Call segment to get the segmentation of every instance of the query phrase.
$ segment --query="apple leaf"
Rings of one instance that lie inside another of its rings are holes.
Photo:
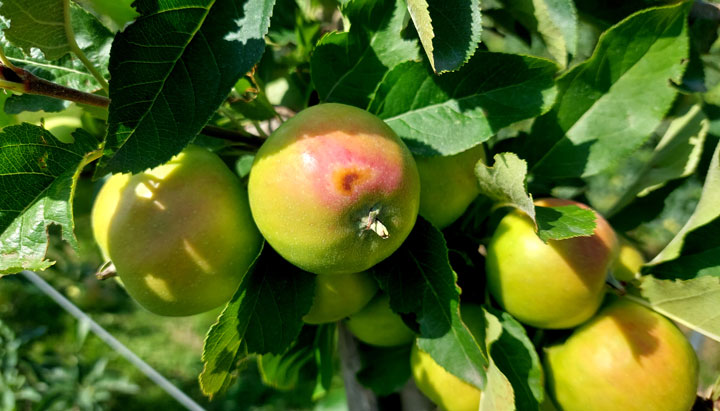
[[[370,389],[378,396],[386,396],[401,389],[407,382],[411,375],[410,362],[410,357],[411,345],[405,345],[394,347],[377,347],[366,345],[359,346],[359,351],[362,367],[357,374],[357,380],[364,386]]]
[[[508,378],[499,368],[491,356],[487,372],[487,382],[480,399],[479,411],[516,411],[514,387]],[[503,326],[499,319],[494,315],[486,311],[486,339],[483,344],[490,347],[499,340],[503,332]]]
[[[292,344],[288,350],[281,354],[266,354],[261,356],[258,363],[262,379],[264,383],[275,388],[283,390],[290,390],[296,388],[300,379],[300,371],[305,365],[314,360],[315,350],[314,344],[317,327],[308,327],[303,328],[297,338]]]
[[[98,149],[99,142],[83,130],[78,130],[73,133],[75,140],[74,144],[61,143],[49,132],[38,126],[24,124],[5,127],[0,133],[0,275],[14,273],[24,270],[43,270],[54,263],[44,259],[48,243],[47,228],[50,224],[62,225],[62,236],[77,251],[78,247],[74,234],[72,203],[75,185],[81,171],[88,161],[88,154]]]
[[[68,87],[88,92],[99,90],[100,86],[81,61],[66,52],[56,59],[45,59],[38,53],[26,53],[19,47],[11,43],[8,33],[8,21],[0,21],[0,26],[3,30],[0,40],[0,45],[4,53],[12,63],[27,70],[40,77]],[[93,65],[106,79],[108,76],[108,64],[113,34],[92,15],[81,8],[71,3],[70,9],[71,23],[78,46]],[[49,33],[37,28],[37,23],[33,25],[23,25],[21,31],[19,26],[12,26],[18,30],[14,33],[21,37],[28,33],[32,37],[39,33],[49,38]],[[40,9],[33,3],[32,9],[40,10],[44,21],[49,21],[48,16],[53,14],[50,10]],[[61,42],[67,43],[67,39],[63,28]],[[15,0],[15,7],[19,4],[31,3]],[[3,13],[0,7],[0,14],[6,17],[13,18]],[[23,19],[29,15],[21,13]],[[21,8],[14,11],[20,12]],[[60,8],[62,14],[62,4]]]
[[[42,111],[48,113],[59,112],[67,108],[68,104],[67,102],[62,100],[40,95],[26,94],[13,94],[8,97],[4,105],[4,111],[8,114],[18,114],[27,111],[33,112]]]
[[[683,325],[720,342],[720,278],[707,276],[688,280],[668,280],[658,279],[651,276],[641,276],[640,291],[631,289],[632,293],[640,295],[631,295],[627,297],[649,306],[656,311]]]
[[[31,48],[39,48],[48,60],[54,60],[58,59],[71,51],[65,28],[65,24],[63,0],[35,0],[31,2],[24,0],[3,0],[0,10],[0,15],[10,19],[10,28],[5,30],[6,37],[15,45],[22,48],[26,54],[31,55]]]
[[[201,390],[210,397],[225,389],[232,379],[231,374],[243,346],[251,353],[266,354],[266,353],[279,354],[287,350],[300,333],[303,324],[302,317],[309,311],[314,295],[314,275],[303,271],[282,259],[271,247],[265,245],[262,251],[248,271],[235,294],[207,335],[202,357],[204,365],[200,378]]]
[[[494,166],[488,166],[481,162],[478,162],[475,169],[475,174],[478,179],[481,194],[491,199],[499,206],[511,205],[521,210],[534,220],[535,218],[535,209],[532,197],[527,191],[526,183],[527,169],[527,163],[515,154],[509,152],[494,155]]]
[[[670,82],[680,82],[688,54],[687,18],[691,3],[680,3],[676,5],[648,9],[637,13],[605,32],[601,37],[592,57],[575,67],[558,79],[559,97],[555,109],[535,122],[526,149],[532,173],[546,179],[590,176],[601,172],[619,160],[628,156],[642,144],[658,126],[674,99],[677,91]]]
[[[682,228],[667,246],[643,269],[643,273],[650,273],[658,278],[676,279],[689,279],[708,275],[720,277],[720,237],[716,236],[720,228],[720,183],[720,143],[714,152],[705,181],[701,197],[693,214]]]
[[[487,308],[485,312],[487,325],[486,337],[491,360],[491,367],[496,367],[504,378],[494,372],[488,371],[488,388],[483,392],[492,392],[490,401],[480,408],[491,410],[504,408],[500,404],[507,403],[507,394],[509,390],[513,395],[513,404],[520,410],[538,409],[544,398],[544,384],[542,368],[539,357],[523,326],[507,313]],[[505,381],[511,384],[511,389],[504,387]],[[495,409],[490,405],[499,406]]]
[[[595,221],[596,219],[595,214],[592,210],[581,208],[576,205],[570,205],[566,206],[544,207],[539,206],[535,207],[536,221],[538,229],[537,234],[543,242],[547,242],[549,239],[560,240],[583,236],[592,236],[596,225]]]
[[[248,72],[261,57],[265,48],[264,36],[267,32],[274,0],[216,1],[197,1],[183,0],[170,3],[145,0],[133,3],[142,16],[116,36],[112,46],[110,61],[110,99],[107,139],[96,176],[111,172],[138,172],[165,162],[184,148],[201,130],[241,76]]]
[[[415,314],[420,330],[419,347],[428,353],[439,364],[458,377],[479,388],[483,387],[485,379],[484,369],[487,365],[487,357],[466,326],[462,323],[459,313],[459,293],[456,283],[456,275],[449,264],[447,247],[443,235],[422,217],[418,217],[415,227],[403,244],[392,256],[377,265],[372,269],[383,290],[389,294],[391,308],[396,312],[406,314]]]
[[[388,73],[379,85],[367,109],[385,121],[405,142],[414,154],[428,156],[457,154],[487,140],[502,128],[515,122],[539,115],[549,110],[555,100],[556,90],[553,79],[557,66],[548,60],[526,56],[498,53],[478,52],[459,71],[437,76],[422,62],[406,62],[397,66]]]
[[[407,6],[433,71],[440,73],[457,70],[470,59],[475,52],[481,39],[482,32],[480,2],[470,2],[455,0],[408,0]]]
[[[407,10],[403,0],[354,0],[347,3],[342,10],[351,23],[349,31],[329,33],[319,40],[311,57],[311,77],[321,100],[327,102],[338,102],[365,108],[374,90],[387,71],[403,61],[419,59],[419,48],[416,40],[403,38],[402,33],[407,24]]]

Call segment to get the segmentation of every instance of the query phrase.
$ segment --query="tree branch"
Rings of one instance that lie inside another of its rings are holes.
[[[361,363],[356,343],[352,335],[342,323],[338,323],[338,348],[341,362],[342,376],[344,381],[347,399],[347,404],[350,411],[378,411],[378,406],[377,399],[373,392],[361,385],[356,378],[356,374],[361,367]]]

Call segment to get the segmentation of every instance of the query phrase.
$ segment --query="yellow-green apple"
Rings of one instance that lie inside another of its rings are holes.
[[[346,325],[349,331],[359,340],[367,344],[378,346],[395,346],[409,344],[415,337],[414,332],[406,326],[401,317],[391,310],[388,294],[378,293],[362,310],[350,316],[346,321]]]
[[[692,347],[677,327],[664,317],[645,307],[625,299],[619,299],[607,305],[593,319],[579,327],[564,343],[546,348],[545,365],[551,394],[563,411],[603,411],[607,410],[640,411],[689,411],[695,401],[698,379],[698,359]]]
[[[279,127],[259,149],[250,173],[248,190],[253,217],[262,234],[277,252],[287,260],[304,270],[318,274],[334,274],[362,272],[389,256],[402,244],[414,225],[418,210],[420,186],[416,164],[405,144],[382,120],[364,110],[341,104],[321,104],[302,111]]]
[[[475,166],[479,160],[485,162],[485,152],[481,144],[453,156],[415,157],[420,176],[421,188],[419,213],[439,229],[447,227],[461,216],[472,202],[480,193],[478,182],[474,172]]]
[[[365,306],[377,292],[377,284],[368,273],[358,273],[331,275],[317,275],[316,282],[314,300],[310,310],[303,318],[304,322],[312,324],[318,324],[338,321],[357,312]]]
[[[626,239],[620,237],[620,246],[618,256],[613,266],[613,274],[616,279],[621,281],[628,282],[634,280],[640,272],[640,270],[645,263],[645,259],[642,253]]]
[[[552,329],[571,328],[589,319],[598,309],[604,296],[607,273],[617,254],[617,238],[612,228],[603,217],[596,213],[596,227],[592,236],[578,237],[562,240],[549,240],[546,244],[537,236],[533,221],[518,209],[504,217],[495,231],[487,248],[486,268],[487,280],[490,292],[505,310],[522,322],[535,327]],[[568,200],[554,199],[537,200],[536,205],[545,207],[572,205],[589,208],[583,204]]]
[[[243,276],[259,251],[262,239],[251,217],[246,192],[239,180],[226,166],[219,157],[203,148],[191,146],[165,164],[139,174],[116,174],[109,178],[97,196],[92,213],[93,230],[97,242],[104,254],[112,260],[123,283],[130,295],[148,310],[161,315],[177,316],[194,314],[209,310],[226,302],[231,298]]]

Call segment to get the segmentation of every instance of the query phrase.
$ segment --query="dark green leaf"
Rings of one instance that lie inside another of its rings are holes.
[[[284,390],[290,390],[296,387],[300,378],[300,370],[314,359],[314,347],[313,345],[317,328],[313,327],[305,327],[292,345],[289,350],[281,354],[270,354],[262,355],[259,360],[259,366],[261,375],[264,383],[273,387]]]
[[[336,349],[336,323],[324,324],[319,326],[316,334],[314,343],[315,351],[315,361],[319,371],[318,376],[318,387],[315,391],[327,392],[331,386],[332,379],[335,373],[334,361]]]
[[[531,57],[497,53],[477,52],[471,60],[458,71],[437,76],[422,62],[407,62],[399,65],[386,75],[368,106],[368,110],[383,119],[406,143],[413,153],[426,156],[457,154],[485,141],[504,127],[518,121],[539,115],[550,109],[557,93],[552,79],[557,67],[550,61]]]
[[[536,219],[538,230],[538,236],[545,242],[550,239],[559,240],[582,236],[592,236],[595,228],[595,214],[592,210],[581,208],[575,205],[568,206],[544,207],[535,207]]]
[[[61,225],[63,238],[77,250],[77,245],[73,231],[74,225],[72,209],[73,192],[80,171],[87,161],[86,155],[98,148],[99,142],[83,130],[74,132],[75,144],[64,144],[55,139],[52,134],[40,127],[25,123],[20,125],[5,127],[0,133],[0,275],[18,272],[25,269],[42,270],[54,263],[44,259],[48,241],[46,229],[51,224]]]
[[[460,319],[459,310],[459,293],[456,284],[456,276],[449,264],[447,247],[442,234],[424,219],[418,216],[418,221],[410,235],[401,248],[390,257],[373,268],[374,273],[384,290],[389,294],[391,307],[395,312],[415,315],[420,328],[420,336],[418,346],[432,356],[435,361],[452,373],[479,388],[484,385],[487,357],[470,332]]]
[[[314,288],[314,275],[300,270],[284,260],[266,244],[261,253],[243,279],[237,291],[207,335],[202,357],[204,366],[200,379],[202,391],[211,397],[226,388],[231,380],[236,361],[243,353],[241,349],[244,345],[251,352],[264,354],[269,353],[279,354],[287,350],[299,334],[303,325],[302,316],[308,312],[312,303]]]
[[[403,387],[410,377],[410,355],[411,345],[406,345],[395,347],[374,347],[365,345],[360,348],[360,355],[362,363],[362,367],[357,374],[357,378],[360,383],[374,392],[377,396],[385,396],[389,395]]]
[[[63,0],[35,0],[31,2],[24,0],[4,0],[0,9],[0,15],[10,20],[10,28],[5,30],[6,37],[16,46],[22,48],[27,55],[31,55],[31,48],[39,48],[48,60],[54,60],[58,59],[71,51],[64,25],[65,24]]]
[[[349,32],[330,33],[321,38],[314,51],[311,60],[311,77],[321,100],[328,102],[338,102],[365,108],[372,97],[372,93],[388,71],[401,62],[418,59],[419,51],[417,40],[403,39],[402,32],[407,23],[405,3],[401,0],[352,0],[342,10],[350,21],[351,25]]]
[[[527,151],[533,155],[527,158],[532,166],[531,171],[544,178],[590,176],[601,172],[620,159],[628,156],[642,144],[656,128],[669,108],[677,92],[670,81],[679,82],[685,66],[683,61],[688,55],[687,16],[691,3],[651,9],[637,13],[603,34],[592,57],[563,75],[557,82],[560,91],[558,103],[552,111],[535,122]]]
[[[113,43],[110,62],[111,83],[107,141],[97,174],[101,175],[108,172],[138,172],[165,162],[184,148],[200,131],[226,97],[232,87],[260,58],[264,50],[264,36],[267,31],[274,0],[218,1],[177,1],[172,4],[160,3],[146,0],[133,3],[142,16],[118,35]]]
[[[489,328],[497,327],[496,320],[502,328],[500,335],[489,343],[488,349],[494,365],[500,370],[511,384],[514,392],[514,403],[518,410],[529,410],[538,408],[544,397],[543,373],[539,357],[523,326],[514,319],[508,313],[491,310],[486,313]],[[489,337],[495,331],[489,330]]]
[[[49,112],[60,112],[66,108],[66,103],[62,100],[40,95],[25,94],[9,96],[5,102],[4,107],[5,113],[10,114],[18,114],[27,111],[35,112],[40,111]]]
[[[440,73],[457,70],[471,58],[477,48],[480,41],[482,32],[480,2],[470,2],[455,0],[409,0],[407,6],[431,66],[436,73]]]

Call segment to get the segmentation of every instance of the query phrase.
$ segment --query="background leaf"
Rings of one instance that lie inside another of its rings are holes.
[[[651,276],[642,276],[639,293],[649,304],[652,309],[683,325],[703,334],[715,340],[720,342],[720,278],[714,277],[703,277],[690,280],[667,280],[657,279]],[[634,299],[639,297],[629,296]]]
[[[484,385],[485,376],[484,369],[487,364],[487,356],[481,349],[470,332],[460,319],[459,310],[459,293],[456,284],[456,276],[449,264],[447,247],[441,232],[419,216],[417,222],[410,235],[399,249],[389,258],[378,264],[372,269],[383,290],[389,294],[391,307],[395,312],[407,314],[414,313],[421,330],[417,345],[443,367],[460,378],[480,388]]]
[[[314,291],[314,275],[301,270],[282,259],[271,247],[265,245],[260,255],[245,275],[237,291],[207,335],[202,358],[205,365],[199,381],[204,393],[211,397],[226,388],[232,379],[232,373],[239,356],[243,356],[243,345],[250,352],[263,354],[267,353],[280,354],[290,347],[299,334],[303,325],[302,318],[311,308]]]
[[[685,66],[683,62],[688,56],[687,16],[690,2],[676,5],[645,10],[630,17],[603,34],[592,57],[558,79],[559,95],[558,103],[552,111],[536,121],[526,149],[532,172],[544,178],[587,177],[601,172],[620,159],[628,156],[647,139],[670,107],[677,91],[669,81],[679,82]]]
[[[521,210],[534,220],[535,218],[535,208],[533,202],[532,196],[528,194],[525,182],[527,173],[527,163],[523,160],[513,153],[501,153],[494,156],[494,162],[493,166],[488,166],[482,163],[478,163],[475,169],[475,173],[478,179],[481,194],[488,197],[499,205],[511,205]]]
[[[454,0],[408,0],[407,6],[433,71],[440,73],[457,70],[470,59],[475,52],[481,39],[482,31],[480,1],[469,2]]]
[[[368,106],[368,110],[381,118],[403,139],[414,154],[426,156],[457,154],[485,141],[502,128],[518,121],[539,115],[549,110],[554,101],[556,93],[553,76],[557,68],[551,61],[531,57],[497,53],[479,52],[458,71],[437,76],[422,62],[407,62],[399,65],[386,75]]]
[[[138,172],[165,162],[184,148],[200,131],[227,96],[233,86],[261,57],[265,47],[264,36],[267,32],[274,0],[218,1],[207,0],[199,3],[186,0],[168,4],[141,0],[134,4],[142,16],[114,38],[110,62],[111,84],[107,139],[97,175],[109,172]]]
[[[401,389],[407,382],[410,377],[411,372],[410,365],[410,359],[411,345],[403,345],[395,347],[375,347],[367,345],[362,345],[359,350],[362,366],[357,375],[357,379],[361,384],[370,389],[378,396],[387,396]]]
[[[54,112],[59,112],[65,109],[67,106],[66,102],[62,100],[40,95],[26,94],[22,94],[18,95],[11,95],[5,100],[4,109],[5,113],[10,114],[18,114],[27,111],[35,112],[39,111],[43,111],[47,113]]]
[[[39,48],[48,60],[55,60],[63,56],[71,51],[65,29],[65,24],[63,0],[38,0],[31,2],[20,0],[4,0],[0,9],[0,15],[10,19],[10,28],[5,30],[6,37],[14,44],[23,49],[26,54],[31,54],[31,48]]]
[[[407,24],[405,3],[401,0],[352,0],[343,7],[343,12],[351,24],[349,31],[329,33],[319,40],[311,57],[311,73],[312,79],[321,100],[325,102],[338,102],[365,108],[372,96],[373,92],[387,72],[401,62],[419,59],[419,48],[416,40],[403,38],[402,33]]]
[[[20,125],[4,127],[0,134],[0,275],[27,270],[43,270],[53,263],[44,259],[48,243],[47,228],[51,223],[61,225],[63,238],[77,251],[77,245],[73,231],[74,227],[72,201],[75,186],[79,173],[86,162],[85,156],[98,148],[99,142],[83,130],[74,132],[75,144],[62,144],[49,132],[40,127],[25,123]]]

